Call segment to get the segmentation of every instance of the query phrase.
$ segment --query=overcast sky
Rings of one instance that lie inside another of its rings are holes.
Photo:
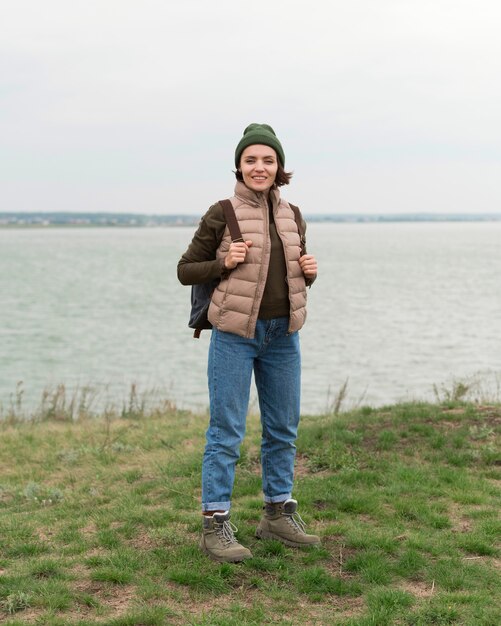
[[[0,5],[0,211],[119,211],[149,213],[203,213],[215,200],[232,195],[234,150],[246,125],[254,121],[272,124],[285,150],[286,168],[294,171],[293,182],[281,192],[286,198],[300,205],[305,213],[501,212],[501,2],[497,0],[258,0],[248,1],[162,0],[3,0]]]

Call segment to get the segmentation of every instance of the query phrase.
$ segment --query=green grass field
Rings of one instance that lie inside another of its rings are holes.
[[[36,422],[0,424],[0,622],[9,626],[25,624],[133,626],[171,624],[243,625],[250,624],[409,625],[456,624],[501,625],[501,407],[452,402],[440,404],[403,404],[377,409],[365,408],[330,416],[303,416],[299,437],[295,494],[309,531],[321,535],[323,547],[306,551],[291,550],[274,541],[258,542],[253,533],[262,511],[259,452],[259,417],[251,416],[238,470],[232,512],[240,540],[252,549],[254,558],[242,564],[219,564],[209,561],[198,549],[201,456],[207,417],[169,409],[74,421],[53,419]]]

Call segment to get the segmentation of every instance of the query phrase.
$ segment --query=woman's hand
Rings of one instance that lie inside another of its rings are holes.
[[[244,262],[248,250],[252,245],[252,241],[247,240],[244,242],[233,242],[231,243],[227,254],[224,260],[224,264],[227,269],[233,269],[240,263]]]
[[[300,266],[305,277],[312,278],[316,275],[318,271],[318,267],[317,262],[314,256],[308,254],[300,257],[299,262]]]

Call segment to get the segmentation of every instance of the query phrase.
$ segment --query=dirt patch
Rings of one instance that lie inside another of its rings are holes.
[[[5,504],[7,507],[10,503],[10,502],[14,500],[14,494],[8,492],[4,490],[0,489],[0,502]],[[2,474],[5,479],[6,475],[7,474],[5,474],[2,469]]]
[[[336,596],[331,596],[319,604],[315,604],[303,602],[299,602],[298,606],[308,617],[302,617],[300,623],[309,626],[323,626],[336,621],[353,619],[362,614],[365,608],[365,602],[361,597],[353,598],[340,598]]]
[[[482,405],[477,407],[477,411],[483,413],[487,414],[488,417],[493,417],[496,421],[496,423],[501,423],[501,408],[499,407],[487,405]]]
[[[85,558],[100,557],[105,556],[109,554],[109,552],[106,548],[102,547],[95,547],[88,550],[85,554]]]
[[[184,440],[183,441],[183,447],[185,452],[191,452],[199,448],[199,442],[198,440],[190,439],[186,439]]]
[[[137,597],[137,591],[135,587],[130,585],[116,585],[112,586],[85,578],[74,583],[73,588],[76,593],[93,597],[106,611],[107,617],[115,618],[125,613],[130,607],[132,603]],[[67,617],[76,618],[86,614],[88,615],[95,612],[94,606],[89,606],[84,602],[78,602],[78,611],[70,611]]]
[[[495,427],[501,425],[501,408],[496,406],[484,405],[475,406],[475,412],[481,416],[472,416],[465,419],[464,416],[466,412],[464,408],[442,409],[442,415],[455,415],[462,416],[464,418],[457,422],[452,421],[447,423],[453,424],[458,427],[466,423],[473,424],[478,424],[479,420],[483,424]]]
[[[463,533],[467,533],[472,531],[472,526],[471,521],[466,518],[461,518],[461,519],[453,523],[452,529],[452,532]]]
[[[295,460],[294,473],[296,478],[300,478],[311,474],[310,462],[309,458],[305,455],[297,454]]]
[[[297,622],[306,626],[324,625],[344,618],[348,619],[356,616],[362,612],[365,605],[362,598],[342,598],[333,595],[327,596],[320,602],[313,603],[308,601],[307,597],[300,597],[296,603],[291,607],[291,615],[293,614]],[[274,599],[264,597],[262,591],[257,589],[241,588],[236,594],[232,595],[232,604],[237,604],[248,609],[261,605],[267,613],[273,611],[276,603]],[[214,613],[224,615],[224,610],[228,605],[228,598],[219,598],[209,599],[205,598],[203,602],[196,605],[192,604],[186,611],[185,615],[193,618],[214,617]],[[179,623],[187,623],[182,621]]]
[[[465,413],[465,409],[462,407],[455,407],[457,408],[445,409],[442,410],[442,414],[449,415],[462,415]]]
[[[85,526],[80,529],[80,531],[84,537],[89,537],[95,535],[97,531],[97,528],[95,523],[94,520],[90,520]]]
[[[81,578],[87,575],[87,569],[79,565],[72,568],[73,573],[79,576],[81,579],[72,584],[73,590],[78,594],[85,594],[94,597],[104,606],[109,606],[113,614],[112,616],[118,616],[127,609],[131,598],[134,597],[135,592],[129,589],[125,590],[125,596],[122,588],[112,588],[98,582],[93,582],[87,579],[82,580]],[[65,612],[64,616],[68,619],[68,623],[84,618],[95,615],[95,608],[76,598],[76,603],[78,608]],[[19,619],[24,624],[34,624],[38,623],[42,614],[47,610],[43,608],[28,608],[9,617]],[[4,613],[0,613],[0,622],[3,622]]]
[[[17,619],[22,620],[22,624],[33,624],[37,623],[40,617],[40,610],[28,608],[22,611],[18,612],[14,615],[10,615],[4,612],[0,612],[0,623],[3,623],[3,617],[13,619]]]
[[[464,515],[461,509],[456,505],[454,505],[449,508],[449,514],[448,516],[452,526],[451,527],[452,532],[460,533],[464,533],[471,532],[473,528],[472,521],[468,517]]]
[[[433,584],[426,583],[418,581],[404,581],[400,586],[402,590],[407,592],[411,594],[417,598],[427,598],[432,596],[435,592],[435,588]]]
[[[156,547],[160,544],[155,540],[145,531],[141,531],[136,534],[136,536],[130,540],[129,544],[136,549],[142,551],[151,549]]]
[[[322,563],[322,564],[331,576],[338,577],[344,579],[353,579],[354,575],[345,570],[345,564],[356,554],[357,550],[353,548],[346,547],[343,543],[323,541],[323,547],[329,551],[332,558]]]
[[[312,469],[310,459],[307,455],[303,454],[296,454],[294,474],[296,478],[299,478],[307,476],[313,476],[318,477],[332,475],[332,470],[323,470],[317,471]]]
[[[53,531],[45,529],[36,529],[36,534],[41,541],[46,542],[50,542],[52,537],[55,533]]]
[[[111,613],[115,617],[124,613],[129,608],[131,601],[135,599],[136,595],[136,589],[132,586],[126,586],[116,585],[112,589],[108,587],[103,594],[102,590],[99,594],[103,604],[111,609]]]

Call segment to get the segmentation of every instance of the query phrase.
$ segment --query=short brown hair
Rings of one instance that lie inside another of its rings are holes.
[[[280,187],[284,185],[289,184],[293,174],[292,172],[286,172],[281,164],[279,160],[277,160],[277,166],[278,164],[277,172],[274,185],[277,187]],[[243,182],[243,178],[242,174],[240,170],[235,170],[235,176],[238,181]]]

